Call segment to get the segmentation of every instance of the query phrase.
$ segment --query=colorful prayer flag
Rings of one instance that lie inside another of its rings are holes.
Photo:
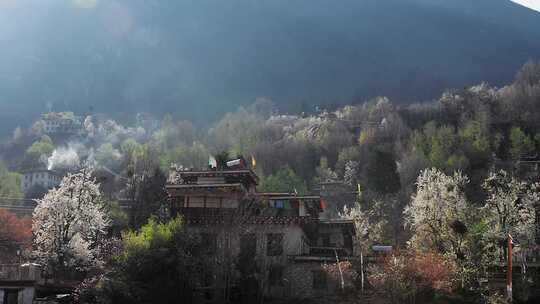
[[[292,207],[290,203],[290,201],[286,200],[288,201],[284,201],[284,208],[287,209],[292,209]]]

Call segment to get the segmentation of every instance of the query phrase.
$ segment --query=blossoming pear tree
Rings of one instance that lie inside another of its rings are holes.
[[[456,172],[452,175],[448,175],[436,168],[428,169],[422,171],[417,180],[417,191],[413,196],[411,202],[404,210],[405,220],[411,229],[413,233],[412,243],[417,246],[433,249],[443,253],[452,253],[459,257],[463,254],[462,250],[464,239],[464,235],[467,231],[471,208],[465,194],[464,189],[469,181],[467,177],[460,172]]]
[[[34,253],[37,258],[48,270],[57,275],[62,271],[69,271],[74,270],[83,271],[101,265],[101,260],[99,256],[100,244],[103,240],[110,221],[103,208],[103,200],[98,184],[92,174],[92,170],[85,168],[78,172],[64,177],[59,187],[48,192],[43,199],[37,200],[37,206],[34,211],[33,215]]]

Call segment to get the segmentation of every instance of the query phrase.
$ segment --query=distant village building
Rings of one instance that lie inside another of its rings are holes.
[[[46,278],[42,276],[43,270],[40,264],[28,263],[22,264],[0,264],[0,304],[50,304],[73,303],[71,295],[75,287],[68,284],[52,284],[46,280]]]
[[[38,265],[28,263],[23,265],[11,264],[0,264],[0,304],[33,304],[36,294],[36,286],[41,280],[41,270]]]
[[[81,117],[77,116],[72,112],[51,112],[42,114],[41,120],[45,123],[45,132],[50,135],[58,134],[62,134],[71,135],[78,134],[82,129],[82,121]]]
[[[59,185],[61,181],[62,177],[58,172],[46,169],[33,169],[31,170],[23,171],[22,174],[23,175],[22,182],[22,188],[23,192],[27,193],[31,188],[38,186],[44,189],[51,189]]]
[[[334,272],[328,270],[329,265],[337,266],[336,262],[349,261],[355,257],[353,238],[355,232],[353,222],[349,220],[319,219],[324,207],[319,196],[302,196],[291,193],[260,193],[255,190],[259,180],[253,171],[245,166],[241,168],[235,166],[221,169],[211,169],[204,171],[173,169],[166,187],[170,201],[170,211],[173,215],[180,214],[184,217],[188,229],[199,235],[206,247],[204,251],[215,263],[199,274],[204,285],[200,287],[207,301],[221,302],[224,295],[240,294],[240,298],[254,300],[262,298],[305,298],[332,294],[352,284],[352,280],[336,268]],[[222,265],[236,265],[233,271]]]

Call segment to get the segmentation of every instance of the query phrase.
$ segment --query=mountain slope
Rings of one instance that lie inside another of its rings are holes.
[[[70,109],[86,111],[91,107],[97,111],[114,112],[151,111],[159,114],[170,112],[199,121],[211,119],[238,105],[249,103],[259,96],[269,96],[285,110],[297,110],[300,103],[349,103],[383,94],[402,102],[435,98],[445,88],[474,84],[483,80],[499,85],[511,80],[516,70],[528,59],[540,59],[540,14],[506,0],[351,0],[329,1],[317,0],[205,1],[156,1],[134,0],[72,2],[47,0],[35,0],[27,2],[8,1],[0,6],[0,66],[0,122],[11,125],[51,106],[54,110]],[[82,8],[72,3],[91,3]]]

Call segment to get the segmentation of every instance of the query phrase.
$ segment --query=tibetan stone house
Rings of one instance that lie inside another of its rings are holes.
[[[209,302],[220,302],[224,299],[240,299],[244,302],[250,302],[261,297],[270,298],[305,298],[331,294],[352,284],[350,277],[343,273],[336,261],[344,262],[354,258],[353,241],[354,228],[352,221],[319,219],[323,206],[319,196],[302,196],[289,193],[260,193],[255,190],[259,179],[250,168],[236,166],[232,168],[198,171],[173,169],[166,188],[169,196],[171,213],[183,215],[188,228],[201,238],[201,253],[209,257],[209,267],[200,273],[202,285],[198,288],[201,297]]]

